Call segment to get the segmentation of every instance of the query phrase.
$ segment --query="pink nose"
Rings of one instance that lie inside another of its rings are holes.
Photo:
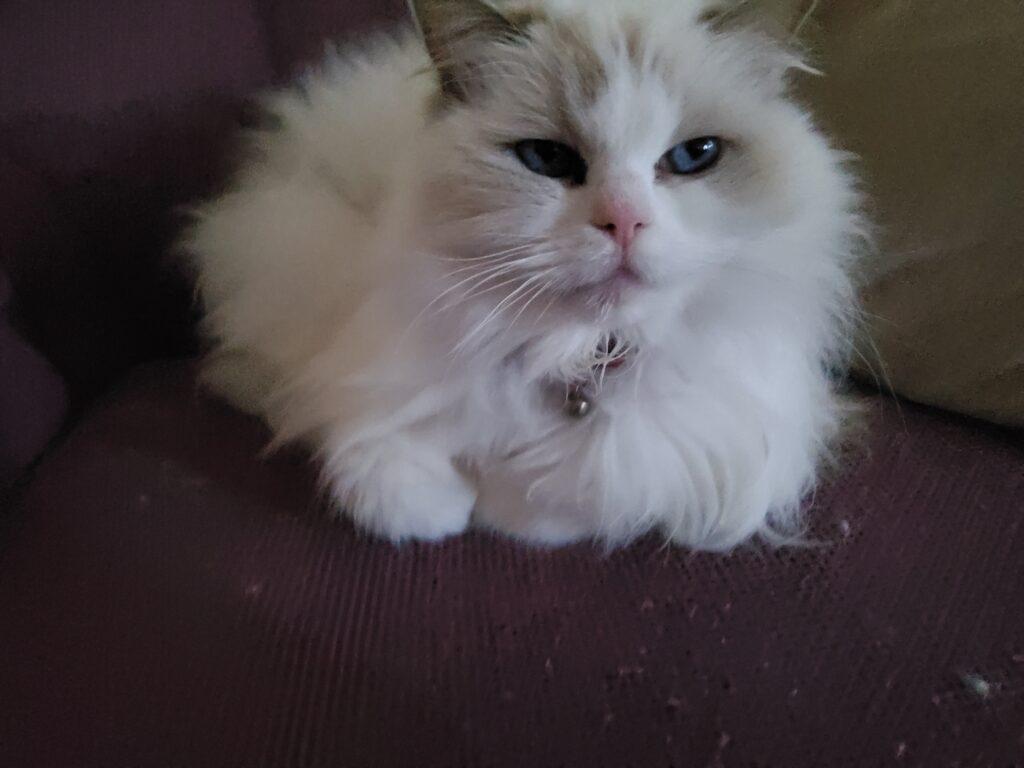
[[[646,216],[635,207],[627,202],[612,200],[600,205],[595,211],[592,224],[612,238],[621,248],[628,249],[636,237],[639,231],[649,223]]]

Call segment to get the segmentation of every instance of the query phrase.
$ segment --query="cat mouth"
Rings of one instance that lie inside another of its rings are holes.
[[[647,281],[630,265],[623,263],[618,266],[609,274],[596,281],[579,286],[572,290],[571,294],[590,300],[597,300],[607,304],[619,303],[625,295],[632,291],[640,289],[647,285]]]
[[[633,267],[628,264],[621,264],[616,269],[604,282],[607,283],[629,285],[644,285],[646,281]]]

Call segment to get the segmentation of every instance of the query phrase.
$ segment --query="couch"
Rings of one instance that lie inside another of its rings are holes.
[[[235,131],[252,119],[249,94],[286,80],[319,54],[325,38],[342,38],[405,16],[401,0],[92,0],[10,0],[0,5],[0,660],[0,766],[238,766],[658,768],[662,766],[1024,766],[1024,436],[1009,430],[864,389],[867,437],[808,502],[814,546],[774,550],[749,546],[726,556],[689,553],[650,539],[611,553],[586,545],[544,552],[476,531],[435,546],[380,543],[329,516],[308,457],[298,450],[260,458],[268,436],[262,424],[205,395],[196,385],[192,291],[171,250],[182,206],[219,188]]]

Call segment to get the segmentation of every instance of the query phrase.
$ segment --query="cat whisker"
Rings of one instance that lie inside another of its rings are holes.
[[[541,273],[528,278],[519,286],[494,307],[485,318],[472,329],[453,349],[453,355],[458,356],[480,332],[498,316],[504,308],[512,302],[531,286],[544,277],[547,273]]]
[[[531,327],[535,327],[540,324],[543,319],[559,297],[558,292],[553,292],[549,302],[534,321]],[[552,287],[553,281],[549,281],[545,287],[546,291]]]
[[[506,270],[486,270],[486,276],[472,285],[457,299],[446,304],[438,310],[439,312],[448,311],[470,300],[484,295],[504,286],[517,281],[519,277],[512,278],[480,290],[485,285],[492,280],[514,272],[516,268],[525,266],[530,259],[520,259],[508,263]],[[552,252],[534,254],[538,258],[544,258],[550,256]],[[537,274],[544,275],[550,274],[552,269],[548,268]],[[460,285],[470,281],[471,280],[463,280]]]
[[[477,278],[489,278],[499,276],[512,271],[520,265],[514,263],[503,263],[486,267],[484,269],[476,271],[468,277],[462,279],[453,285],[448,287],[432,301],[428,308],[445,296]],[[450,278],[455,276],[460,271],[456,271],[445,276],[445,278]]]
[[[473,286],[469,292],[459,297],[454,301],[444,306],[441,311],[447,311],[456,307],[460,304],[479,297],[503,287],[520,281],[522,276],[516,276],[482,290],[478,290],[481,285]],[[489,282],[486,280],[481,283]]]
[[[506,333],[513,327],[518,320],[539,296],[543,294],[551,285],[551,281],[547,281],[536,289],[529,300],[523,305],[509,324],[506,329]],[[549,269],[540,275],[545,276],[552,271]]]
[[[470,271],[477,271],[478,273],[489,268],[498,266],[519,267],[526,266],[537,259],[534,255],[501,261],[497,264],[471,265],[450,271],[444,275],[444,279],[449,279]]]
[[[439,260],[448,262],[465,263],[477,262],[496,259],[511,254],[516,253],[536,247],[537,243],[528,243],[510,248],[504,250],[468,258],[443,257]]]
[[[403,343],[411,330],[432,308],[448,295],[467,283],[478,280],[469,290],[474,290],[480,285],[492,279],[498,278],[513,271],[517,264],[500,264],[485,269],[460,281],[444,290],[424,307],[410,322],[399,338],[399,344]]]
[[[458,357],[483,330],[495,319],[499,316],[504,308],[517,300],[530,285],[534,278],[530,278],[508,295],[491,310],[485,318],[481,321],[467,334],[463,337],[453,350],[453,356]]]
[[[490,268],[482,270],[478,274],[486,274],[498,276],[518,270],[525,271],[530,267],[532,262],[537,260],[541,260],[551,255],[554,252],[543,252],[526,257],[520,258],[505,262],[501,265],[494,265]],[[452,277],[466,270],[456,270],[444,276],[447,278]],[[462,298],[464,299],[469,297],[476,286],[472,286]],[[504,271],[496,268],[498,267],[506,267]]]

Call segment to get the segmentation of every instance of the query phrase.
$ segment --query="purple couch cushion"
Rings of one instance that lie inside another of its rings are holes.
[[[49,364],[19,336],[9,323],[8,316],[12,298],[10,285],[4,272],[0,269],[0,498],[4,495],[5,489],[18,478],[29,464],[37,457],[59,429],[66,410],[66,396],[63,382]]]
[[[234,0],[165,3],[118,0],[71,4],[57,0],[13,0],[0,6],[0,156],[2,197],[20,197],[27,182],[38,191],[20,213],[34,222],[3,238],[3,258],[18,296],[18,323],[67,377],[75,394],[94,394],[129,363],[168,348],[188,348],[189,293],[183,282],[160,266],[178,223],[171,210],[210,186],[221,167],[217,160],[235,123],[233,110],[237,95],[269,79],[270,71],[250,1]],[[18,171],[16,187],[6,172],[11,167]]]
[[[20,525],[0,556],[0,740],[8,765],[433,767],[612,766],[736,766],[1015,765],[1024,749],[1024,452],[1019,439],[918,409],[876,402],[870,456],[854,461],[840,480],[817,494],[813,520],[827,547],[724,557],[693,555],[648,541],[606,557],[587,546],[546,553],[475,533],[439,546],[391,547],[322,517],[312,470],[301,455],[255,460],[267,436],[259,424],[197,394],[187,365],[166,364],[141,370],[83,421],[69,440],[44,462],[18,508]]]
[[[321,54],[325,38],[359,30],[401,14],[402,0],[93,0],[76,4],[62,0],[9,0],[0,4],[0,261],[7,271],[19,300],[17,321],[25,334],[64,374],[78,403],[109,385],[134,362],[191,349],[191,290],[168,252],[182,222],[175,210],[220,186],[248,95],[292,74],[303,60]]]

